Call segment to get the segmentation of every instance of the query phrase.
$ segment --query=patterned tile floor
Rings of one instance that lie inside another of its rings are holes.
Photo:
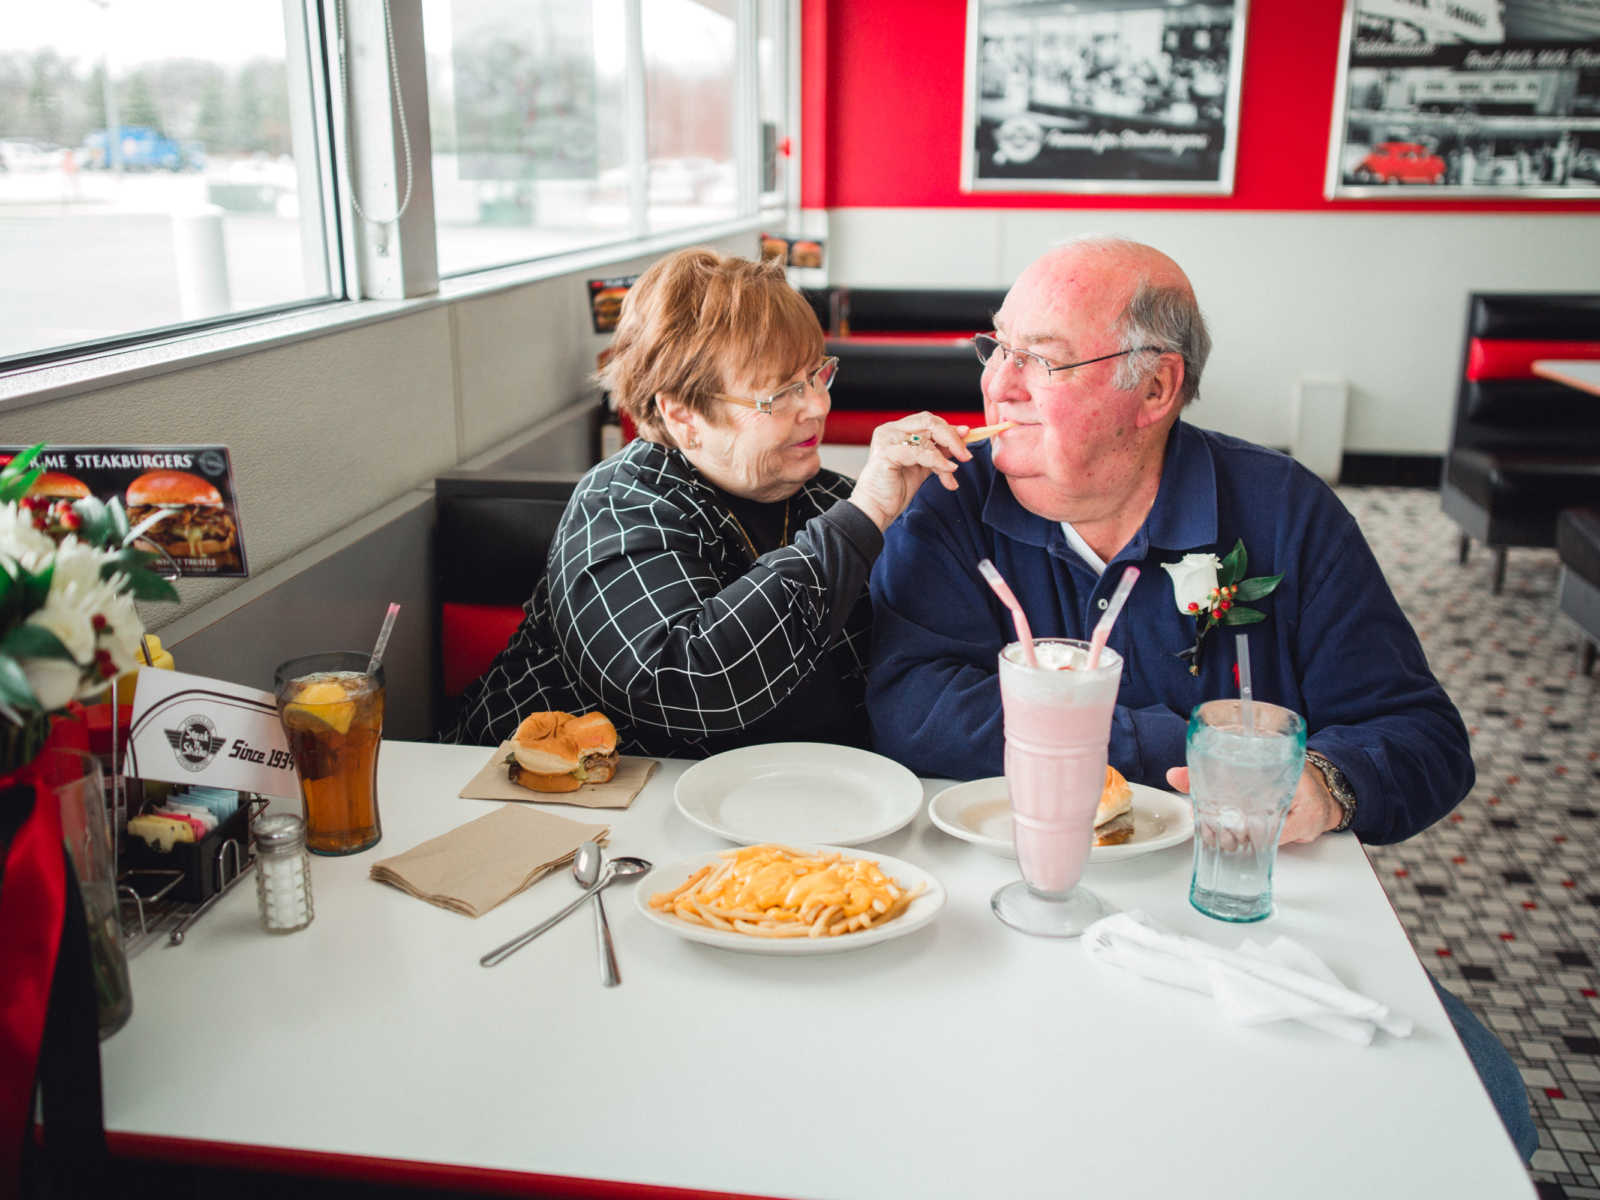
[[[1489,593],[1490,554],[1478,545],[1464,568],[1456,563],[1457,527],[1441,512],[1437,493],[1423,489],[1341,488],[1339,494],[1358,519],[1400,602],[1422,638],[1432,668],[1462,713],[1471,734],[1478,781],[1468,798],[1447,819],[1400,845],[1370,848],[1374,864],[1417,950],[1442,982],[1470,1005],[1501,1038],[1524,1074],[1541,1139],[1532,1174],[1542,1200],[1600,1200],[1600,782],[1600,669],[1588,678],[1578,673],[1579,632],[1554,607],[1558,562],[1554,551],[1511,551],[1503,595]]]

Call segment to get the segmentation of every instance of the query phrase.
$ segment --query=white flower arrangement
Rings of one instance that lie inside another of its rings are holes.
[[[42,443],[22,453],[0,470],[0,769],[9,773],[32,759],[48,734],[50,718],[71,703],[97,695],[118,675],[135,667],[144,629],[134,601],[178,598],[173,585],[150,568],[159,556],[131,547],[134,536],[120,502],[87,497],[69,502],[26,495],[42,471],[31,466],[42,449]]]

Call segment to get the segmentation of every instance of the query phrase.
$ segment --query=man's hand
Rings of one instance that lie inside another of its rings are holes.
[[[1303,768],[1280,839],[1280,844],[1309,843],[1339,824],[1343,817],[1343,809],[1330,793],[1320,772],[1308,764]],[[1169,787],[1184,793],[1189,792],[1189,771],[1187,767],[1174,767],[1165,772]]]

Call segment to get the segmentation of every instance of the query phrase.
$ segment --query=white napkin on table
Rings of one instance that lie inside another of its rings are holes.
[[[1264,946],[1246,939],[1237,952],[1218,947],[1201,939],[1168,932],[1138,910],[1113,914],[1091,925],[1081,937],[1085,951],[1095,961],[1126,969],[1148,978],[1212,995],[1226,1018],[1244,1026],[1292,1019],[1355,1043],[1370,1044],[1378,1028],[1395,1037],[1409,1037],[1414,1022],[1385,1005],[1343,987],[1334,974],[1314,953],[1283,935]]]

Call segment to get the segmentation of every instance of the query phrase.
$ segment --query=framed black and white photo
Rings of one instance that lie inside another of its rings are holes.
[[[1467,197],[1500,196],[1600,199],[1600,4],[1593,0],[1346,0],[1327,184],[1329,197]]]
[[[1227,194],[1232,192],[1247,0],[1079,0],[1057,3],[1034,0],[969,0],[962,186],[966,190],[1195,194]]]

